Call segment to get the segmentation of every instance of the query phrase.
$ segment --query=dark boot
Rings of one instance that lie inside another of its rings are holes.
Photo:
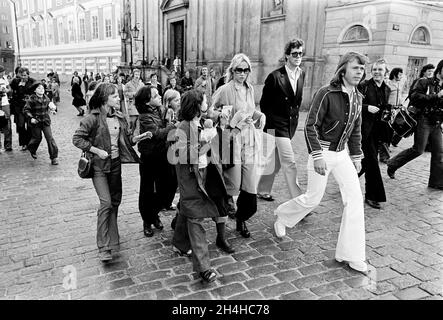
[[[240,233],[244,238],[248,238],[250,237],[250,233],[249,230],[248,230],[245,222],[240,220],[237,217],[236,224],[236,230],[240,232]]]
[[[225,235],[225,224],[224,222],[222,223],[218,223],[216,224],[217,232],[216,245],[223,251],[230,254],[234,253],[236,251],[226,242]]]

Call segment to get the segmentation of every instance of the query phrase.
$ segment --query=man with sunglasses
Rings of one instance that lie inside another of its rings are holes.
[[[302,60],[304,45],[303,39],[295,39],[288,42],[285,47],[285,56],[286,64],[282,67],[272,72],[266,79],[260,103],[261,110],[266,116],[266,120],[265,132],[267,132],[267,141],[271,141],[275,139],[275,152],[271,152],[268,157],[265,166],[266,166],[260,179],[258,187],[258,198],[268,201],[274,201],[271,192],[275,177],[282,166],[285,179],[288,186],[291,198],[294,198],[301,194],[301,190],[298,184],[297,171],[294,152],[292,148],[291,141],[295,134],[297,128],[299,116],[299,110],[302,100],[305,73],[300,67]]]

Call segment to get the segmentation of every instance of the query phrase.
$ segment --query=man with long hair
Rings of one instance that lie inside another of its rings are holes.
[[[365,235],[363,198],[357,173],[360,171],[363,154],[361,148],[361,124],[362,96],[356,87],[364,76],[366,57],[358,53],[349,52],[340,59],[335,75],[330,84],[321,88],[315,95],[308,114],[305,126],[305,136],[309,153],[308,167],[308,183],[306,193],[279,206],[275,212],[277,218],[274,224],[274,229],[277,237],[282,238],[286,233],[286,227],[292,228],[318,206],[324,194],[329,174],[332,173],[338,183],[344,204],[344,208],[335,256],[338,262],[346,261],[352,269],[365,273],[368,269],[365,260]]]

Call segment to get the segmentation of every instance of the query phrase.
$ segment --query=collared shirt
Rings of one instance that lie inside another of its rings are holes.
[[[114,116],[115,117],[107,117],[106,120],[109,129],[111,140],[111,159],[115,159],[119,157],[119,144],[120,124],[118,118]]]
[[[292,87],[295,96],[297,92],[297,83],[300,76],[301,70],[299,67],[296,67],[293,72],[286,64],[285,67]]]
[[[350,105],[351,106],[358,102],[357,97],[356,90],[355,86],[354,88],[350,93],[344,85],[342,85],[342,91],[348,94]]]

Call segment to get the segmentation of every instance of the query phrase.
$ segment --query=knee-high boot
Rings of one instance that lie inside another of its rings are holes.
[[[227,242],[225,238],[225,222],[221,222],[223,223],[216,223],[217,234],[216,243],[217,247],[218,247],[223,251],[230,254],[234,253],[235,251]]]

